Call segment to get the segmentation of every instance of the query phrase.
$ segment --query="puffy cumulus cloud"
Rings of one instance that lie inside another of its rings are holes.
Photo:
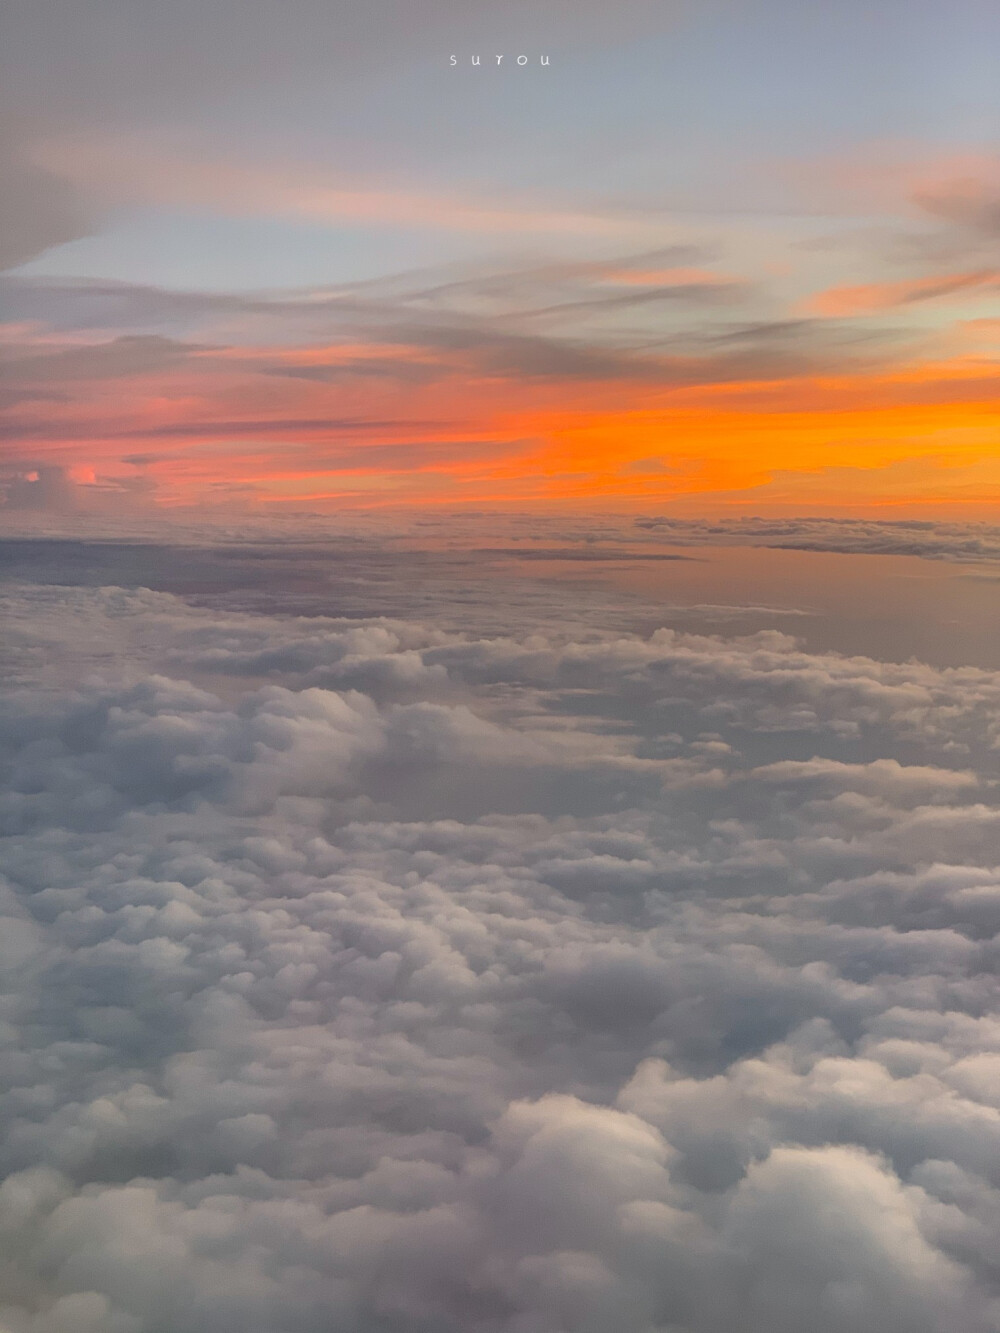
[[[2,814],[0,1312],[3,1333],[320,1333],[802,1333],[995,1333],[1000,1327],[1000,1026],[996,1014],[1000,882],[996,673],[811,654],[780,633],[726,639],[661,631],[646,637],[558,626],[485,639],[424,623],[207,612],[161,592],[43,587],[6,590],[8,689],[0,716]]]
[[[0,484],[4,506],[13,509],[39,510],[61,512],[74,512],[80,505],[80,488],[66,468],[41,465],[4,478]]]
[[[25,512],[36,519],[43,515],[97,515],[124,507],[141,511],[148,505],[156,486],[155,481],[140,467],[133,474],[122,476],[98,476],[92,467],[81,468],[87,480],[81,480],[75,469],[49,464],[23,465],[0,474],[0,506],[6,519]]]

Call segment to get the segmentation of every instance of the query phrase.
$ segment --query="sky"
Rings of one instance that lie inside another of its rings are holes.
[[[5,519],[23,526],[61,515],[285,519],[353,510],[478,508],[714,515],[898,516],[982,520],[996,514],[1000,490],[997,365],[1000,336],[1000,92],[995,75],[1000,19],[987,0],[787,3],[783,0],[473,2],[172,0],[13,0],[4,19],[1,159],[5,164],[0,293]]]

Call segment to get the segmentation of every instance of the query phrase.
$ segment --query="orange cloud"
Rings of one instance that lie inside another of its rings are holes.
[[[833,287],[816,294],[807,301],[805,308],[809,313],[835,317],[845,317],[874,313],[916,303],[949,297],[959,293],[974,295],[1000,293],[1000,270],[986,269],[902,281]]]
[[[404,306],[364,306],[368,322],[335,323],[336,301],[319,316],[331,326],[316,342],[240,345],[236,329],[230,345],[93,342],[46,351],[49,378],[40,379],[39,358],[17,357],[27,391],[11,416],[10,436],[19,474],[55,467],[90,487],[116,480],[121,489],[141,471],[150,484],[144,503],[196,505],[207,502],[316,506],[447,503],[661,505],[754,502],[777,487],[819,510],[846,495],[855,504],[870,479],[870,503],[990,505],[1000,489],[1000,387],[986,327],[951,342],[967,354],[891,367],[882,352],[866,367],[852,351],[840,358],[835,343],[805,343],[795,324],[749,325],[751,340],[695,337],[686,353],[538,336],[512,321],[464,316],[420,317]]]
[[[740,279],[706,269],[687,267],[674,267],[662,269],[619,268],[603,270],[600,274],[601,281],[615,285],[660,287],[685,286],[727,287],[741,285]]]
[[[403,386],[392,401],[381,388],[343,390],[328,384],[225,373],[210,376],[196,389],[188,373],[175,372],[131,385],[132,397],[123,400],[121,382],[38,419],[20,447],[35,463],[93,469],[95,475],[127,475],[135,458],[157,482],[164,502],[195,503],[212,487],[247,486],[264,502],[373,504],[440,501],[657,504],[688,497],[755,492],[779,476],[799,478],[793,493],[821,505],[831,469],[854,469],[852,476],[872,478],[871,504],[880,503],[879,478],[887,467],[914,460],[900,485],[923,503],[953,468],[979,468],[984,490],[965,499],[988,503],[987,477],[999,468],[1000,396],[992,366],[973,358],[894,371],[676,387],[609,383],[479,381],[458,375],[432,385]]]

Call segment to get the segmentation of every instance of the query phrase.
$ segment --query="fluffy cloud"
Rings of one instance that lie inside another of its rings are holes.
[[[2,1078],[0,1327],[7,1333],[198,1333],[352,1331],[363,1333],[798,1333],[988,1333],[999,1328],[1000,1073],[995,1005],[1000,896],[996,673],[809,653],[775,632],[727,639],[662,631],[644,637],[566,624],[484,638],[428,623],[205,612],[169,595],[135,589],[9,588],[9,689],[0,718],[3,789]]]

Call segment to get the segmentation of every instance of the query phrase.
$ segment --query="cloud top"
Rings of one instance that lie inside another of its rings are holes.
[[[134,589],[10,588],[6,607],[21,680],[0,715],[3,768],[4,1171],[0,1212],[7,1248],[0,1326],[12,1333],[197,1333],[263,1324],[279,1333],[327,1329],[470,1333],[732,1333],[859,1333],[986,1333],[997,1328],[997,998],[997,675],[804,652],[788,635],[627,634],[565,626],[485,637],[412,620],[309,620],[194,608],[174,596]],[[69,689],[38,664],[72,641],[91,678]]]

